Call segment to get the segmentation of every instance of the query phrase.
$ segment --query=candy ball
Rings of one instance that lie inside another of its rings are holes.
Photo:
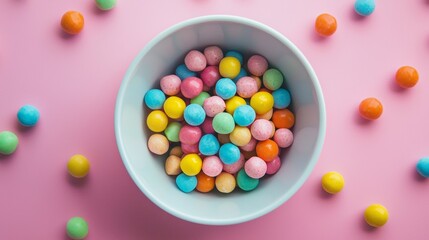
[[[17,117],[20,124],[27,127],[31,127],[35,125],[38,121],[40,116],[38,109],[31,105],[23,105],[19,110],[17,114]]]
[[[359,111],[361,116],[366,119],[369,120],[375,120],[379,118],[382,114],[383,110],[383,107],[381,103],[378,99],[371,97],[372,98],[367,98],[362,101],[359,106]]]
[[[222,193],[229,193],[233,191],[235,189],[236,185],[236,181],[233,175],[225,172],[223,172],[217,176],[215,180],[215,185],[217,190]]]
[[[251,126],[251,131],[252,135],[256,140],[263,141],[269,139],[273,130],[273,128],[270,122],[270,121],[263,119],[258,119],[254,121],[254,122]]]
[[[259,89],[256,81],[254,78],[246,76],[244,76],[238,80],[236,84],[237,88],[237,94],[241,97],[245,98],[249,98],[253,96],[258,90]]]
[[[282,148],[286,148],[290,146],[293,142],[293,134],[289,129],[285,128],[281,128],[276,130],[274,136],[274,140],[277,144],[278,146]]]
[[[236,126],[233,131],[229,135],[231,143],[235,144],[237,146],[243,146],[247,145],[250,141],[252,137],[250,130],[246,127],[244,127]]]
[[[180,190],[185,193],[187,193],[191,192],[196,188],[197,184],[197,177],[195,176],[189,176],[183,173],[180,173],[176,178],[176,184],[179,189]]]
[[[227,100],[228,99],[232,98],[236,93],[236,86],[234,82],[231,79],[227,78],[223,78],[218,81],[217,82],[215,88],[216,94],[223,99]]]
[[[276,89],[278,90],[273,91],[272,95],[274,99],[274,108],[280,109],[284,109],[288,107],[290,104],[291,100],[291,96],[288,90],[287,90],[283,88]]]
[[[272,95],[270,93],[266,92],[261,92],[261,91],[256,93],[251,97],[250,104],[257,114],[263,114],[269,111],[274,105],[274,99]]]
[[[202,135],[202,132],[200,128],[195,126],[185,125],[180,129],[179,134],[179,139],[181,143],[183,143],[191,145],[196,144],[199,142]]]
[[[354,6],[355,12],[362,16],[368,16],[372,14],[375,9],[375,0],[356,0]]]
[[[273,158],[275,159],[267,163],[267,170],[266,174],[272,175],[276,173],[277,173],[281,166],[281,161],[278,155],[277,157]]]
[[[217,65],[219,65],[220,62],[223,57],[223,52],[221,48],[217,46],[209,46],[204,49],[204,55],[207,61],[207,64],[212,66]]]
[[[189,144],[181,143],[181,148],[184,154],[196,153],[197,155],[199,152],[199,145],[197,144]]]
[[[247,67],[250,73],[255,76],[261,76],[264,74],[268,67],[268,62],[263,56],[259,55],[254,55],[250,57],[247,63]]]
[[[182,126],[181,125],[179,122],[172,122],[168,124],[167,127],[164,131],[164,133],[167,138],[170,142],[179,142],[179,133],[181,129]]]
[[[373,227],[380,227],[387,223],[389,216],[388,210],[382,205],[378,204],[372,204],[368,207],[367,207],[364,213],[364,217],[367,224]]]
[[[247,152],[255,150],[257,142],[257,140],[252,137],[251,136],[250,142],[249,140],[248,144],[245,145],[240,147],[243,151],[247,151]]]
[[[252,74],[251,78],[253,78],[255,80],[258,87],[258,91],[260,89],[262,85],[262,81],[260,77],[254,76]]]
[[[218,67],[216,66],[208,66],[201,72],[200,76],[204,84],[209,87],[213,87],[220,78],[221,78]]]
[[[202,166],[202,160],[199,155],[195,154],[196,153],[192,153],[184,156],[181,161],[180,166],[182,172],[189,176],[194,176],[198,174],[201,170]]]
[[[225,55],[225,57],[231,57],[235,58],[239,61],[242,66],[243,64],[243,56],[240,52],[232,50],[228,51]]]
[[[167,174],[168,175],[175,176],[181,173],[181,169],[180,166],[181,158],[177,156],[173,155],[171,155],[166,159],[165,164],[165,171]]]
[[[245,158],[243,154],[240,154],[240,157],[238,161],[232,164],[223,164],[223,171],[229,173],[234,174],[238,172],[238,171],[244,167],[245,162]]]
[[[252,178],[247,175],[244,169],[241,169],[238,173],[236,178],[237,184],[239,188],[245,191],[250,191],[255,189],[259,184],[259,179]]]
[[[116,3],[116,0],[96,0],[96,4],[99,9],[104,10],[109,10],[115,7]]]
[[[206,99],[210,97],[210,94],[206,92],[201,92],[199,95],[192,99],[191,99],[190,103],[193,104],[197,104],[201,106],[203,106],[203,104],[205,100]]]
[[[294,126],[295,121],[295,117],[293,113],[290,110],[286,109],[280,109],[282,110],[278,110],[274,111],[272,118],[272,120],[276,128],[288,128],[288,129]]]
[[[203,90],[203,83],[201,79],[196,77],[189,77],[185,79],[184,79],[181,84],[181,92],[183,95],[185,97],[190,99],[198,96]]]
[[[252,157],[246,161],[244,167],[244,169],[247,175],[252,178],[257,179],[262,178],[266,173],[267,169],[267,165],[265,161],[258,157]]]
[[[160,134],[154,134],[150,136],[148,140],[148,147],[151,152],[158,155],[162,155],[166,153],[168,151],[169,147],[169,142],[167,138],[164,135]]]
[[[202,137],[201,138],[199,142],[199,152],[204,155],[209,156],[217,154],[218,151],[220,147],[219,141],[218,140],[214,135],[210,134],[207,134]]]
[[[144,97],[144,101],[147,107],[153,110],[160,109],[162,108],[164,103],[166,99],[165,95],[161,90],[157,89],[151,89],[146,93]]]
[[[176,95],[180,92],[181,80],[178,76],[171,74],[173,75],[168,75],[161,78],[160,83],[161,88],[163,92],[167,95]]]
[[[267,162],[273,161],[278,155],[279,154],[279,150],[278,146],[275,141],[271,140],[272,139],[268,139],[264,141],[262,141],[257,143],[256,148],[256,155],[260,158]]]
[[[67,222],[66,229],[67,235],[72,239],[84,239],[88,234],[88,224],[83,218],[79,217],[73,217]]]
[[[212,177],[208,176],[202,172],[201,172],[196,176],[197,178],[197,185],[196,187],[197,191],[204,193],[209,192],[214,189],[215,181],[216,180]]]
[[[336,19],[332,15],[326,13],[319,15],[316,19],[315,24],[315,28],[316,32],[322,36],[326,36],[324,37],[330,36],[334,34],[337,28],[337,23]]]
[[[225,110],[226,106],[226,105],[223,99],[217,96],[213,96],[204,100],[203,107],[205,112],[207,116],[212,117],[213,117],[219,113],[223,112]]]
[[[197,75],[198,74],[188,69],[185,64],[182,64],[178,66],[175,71],[175,75],[176,75],[182,80],[183,80],[189,77],[196,77]]]
[[[243,77],[247,76],[247,71],[243,68],[241,68],[239,73],[236,77],[232,79],[233,81],[233,82],[237,83],[238,80]]]
[[[213,119],[211,118],[206,118],[202,125],[201,126],[202,131],[207,134],[212,134],[216,132],[214,131],[212,123]]]
[[[180,98],[175,96],[171,96],[165,100],[163,107],[165,114],[172,119],[178,119],[182,117],[185,109],[186,107],[186,103]]]
[[[68,11],[62,16],[61,21],[61,26],[64,32],[65,32],[72,35],[77,34],[81,32],[84,26],[84,18],[82,14],[80,12],[76,11]]]
[[[4,131],[0,132],[0,154],[6,155],[10,155],[11,154],[15,151],[17,147],[19,142],[18,138],[13,132],[7,131]]]
[[[242,98],[238,96],[233,96],[233,97],[227,100],[226,103],[226,112],[227,112],[232,115],[237,107],[241,106],[242,105],[246,105],[246,101]]]
[[[283,76],[281,72],[278,70],[273,68],[268,70],[263,74],[263,83],[266,88],[273,91],[278,89],[282,86],[283,82]]]
[[[177,146],[173,147],[170,151],[170,155],[172,155],[176,156],[181,157],[183,154],[182,150],[180,146]]]
[[[220,159],[216,156],[210,156],[203,159],[202,171],[207,175],[212,177],[216,177],[217,176],[222,172],[223,168],[223,164]]]
[[[233,116],[235,122],[240,126],[248,126],[253,123],[254,119],[255,121],[256,114],[254,110],[251,106],[247,105],[241,105],[235,109]]]
[[[234,120],[232,116],[229,113],[221,112],[214,117],[212,122],[214,130],[218,133],[221,134],[228,134],[232,132],[235,126]]]
[[[159,110],[153,110],[148,116],[146,122],[149,129],[154,132],[161,132],[165,130],[167,126],[168,122],[168,119],[165,113]]]
[[[196,104],[189,104],[185,109],[184,114],[184,118],[186,122],[190,125],[195,126],[201,125],[204,121],[206,116],[206,114],[204,110],[200,105]]]
[[[238,161],[240,157],[240,151],[238,147],[231,143],[227,143],[223,145],[222,145],[219,150],[219,157],[223,163],[228,164],[232,164]]]
[[[426,178],[429,178],[429,157],[424,157],[426,158],[421,158],[418,162],[416,166],[417,172],[422,176]]]
[[[339,192],[343,189],[344,185],[344,180],[343,176],[339,173],[334,171],[333,171],[326,173],[322,178],[322,186],[325,191],[331,194],[335,194]]]
[[[395,78],[396,82],[400,87],[405,88],[409,88],[413,87],[418,83],[419,77],[418,71],[414,68],[410,66],[403,66],[397,70]]]
[[[204,54],[199,51],[195,50],[191,50],[185,57],[184,61],[187,68],[191,71],[198,72],[204,70],[207,64],[207,61],[204,55]]]
[[[67,168],[70,175],[77,178],[82,178],[86,176],[89,172],[90,168],[90,164],[88,160],[85,156],[78,154],[74,155],[69,159],[69,160],[67,164]]]
[[[221,76],[225,78],[228,78],[232,79],[236,77],[237,77],[240,72],[241,68],[241,65],[238,59],[234,57],[226,57],[222,59],[219,65],[219,71]]]

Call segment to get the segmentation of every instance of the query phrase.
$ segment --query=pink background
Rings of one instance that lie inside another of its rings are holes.
[[[1,0],[0,6],[0,130],[12,130],[20,137],[20,146],[14,155],[0,157],[0,239],[66,239],[65,222],[74,215],[82,216],[90,223],[89,239],[266,239],[427,239],[429,208],[429,182],[415,174],[415,164],[420,157],[429,155],[428,101],[429,0],[378,1],[374,14],[367,18],[358,17],[353,10],[353,0],[340,1],[304,0],[297,1],[217,0],[119,0],[117,7],[109,12],[99,12],[92,1],[84,0]],[[128,65],[146,43],[161,31],[182,20],[209,14],[231,14],[255,19],[280,31],[300,48],[314,67],[324,92],[327,111],[327,136],[320,160],[309,179],[293,198],[273,212],[256,220],[238,225],[219,227],[198,225],[180,220],[159,209],[140,192],[126,172],[117,150],[113,127],[114,104],[117,92]],[[79,10],[84,14],[86,23],[84,31],[79,36],[71,37],[63,35],[58,25],[62,14],[69,9]],[[356,112],[359,101],[368,96],[378,97],[384,104],[385,112],[379,121],[368,123],[360,120]],[[363,220],[363,211],[370,203],[381,203],[390,210],[390,220],[383,228],[374,230],[366,226]],[[69,157],[77,153],[85,154],[91,161],[92,167],[89,177],[82,181],[71,180],[66,171],[66,163]],[[420,81],[414,89],[400,90],[392,83],[395,72],[401,65],[412,65],[420,71]],[[338,19],[338,31],[327,40],[316,36],[313,27],[316,15],[328,11]],[[321,191],[320,180],[324,173],[332,170],[340,171],[346,179],[345,189],[337,196],[329,196]],[[34,104],[42,112],[39,124],[30,130],[19,127],[16,120],[16,112],[22,104]]]

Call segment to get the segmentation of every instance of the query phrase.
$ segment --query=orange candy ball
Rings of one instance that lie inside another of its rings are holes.
[[[414,68],[410,66],[403,66],[397,70],[396,75],[396,82],[400,87],[405,88],[410,88],[416,85],[419,79],[419,75],[417,70]]]
[[[257,156],[264,160],[264,161],[269,162],[273,161],[278,155],[279,153],[279,148],[276,142],[272,140],[269,139],[264,141],[259,142],[256,146],[256,152]]]
[[[208,176],[201,171],[196,177],[197,177],[197,184],[196,188],[199,192],[203,192],[204,193],[209,192],[214,189],[215,183],[215,178]]]
[[[290,110],[286,109],[281,109],[283,110],[278,110],[274,111],[272,118],[272,120],[276,128],[290,128],[294,125],[295,121],[295,117],[293,113]]]
[[[366,119],[369,120],[373,120],[377,119],[381,116],[383,111],[383,107],[381,103],[378,99],[374,98],[370,97],[372,98],[367,98],[362,101],[359,106],[359,111],[361,116]]]
[[[76,11],[67,11],[62,17],[61,22],[61,26],[64,32],[68,33],[69,34],[78,34],[83,29],[84,25],[84,18],[82,14],[80,12]]]
[[[332,15],[325,13],[320,15],[316,18],[315,27],[316,32],[323,36],[329,36],[335,33],[335,32],[337,28],[337,23],[336,19]]]

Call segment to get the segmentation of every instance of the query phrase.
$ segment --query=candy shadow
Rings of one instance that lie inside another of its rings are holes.
[[[110,12],[114,10],[115,6],[113,9],[107,10],[101,10],[101,9],[97,7],[97,5],[90,1],[91,7],[92,9],[91,10],[93,13],[94,14],[98,16],[107,16]]]
[[[350,16],[353,21],[362,21],[368,17],[360,15],[355,11],[354,6],[353,4],[350,9]]]
[[[69,34],[65,32],[60,28],[62,27],[58,27],[57,29],[57,33],[60,38],[70,41],[75,40],[73,41],[77,41],[74,39],[78,39],[78,35],[80,34],[72,35],[74,34]]]
[[[371,232],[375,232],[377,229],[376,227],[371,227],[373,226],[368,225],[363,216],[359,218],[361,228],[363,231],[371,233]]]
[[[81,188],[88,184],[90,176],[90,174],[82,178],[76,178],[72,176],[66,171],[65,170],[65,175],[66,179],[69,183],[71,185],[77,188]]]
[[[403,94],[407,89],[400,87],[396,82],[395,76],[394,78],[393,76],[389,82],[389,86],[392,91],[396,93],[401,93]]]
[[[412,165],[411,170],[410,168],[412,176],[416,182],[419,182],[424,183],[422,182],[427,182],[427,178],[426,178],[419,174],[417,170],[415,165]]]
[[[314,28],[314,25],[313,27],[313,31],[311,32],[311,36],[314,42],[324,42],[328,41],[328,39],[329,37],[322,36],[319,34],[318,34]]]
[[[356,111],[354,115],[354,119],[356,124],[363,126],[368,126],[372,124],[372,121],[370,120],[365,119],[361,116],[360,115],[359,111]]]
[[[318,194],[318,197],[321,199],[331,199],[333,198],[335,194],[331,194],[326,192],[320,184],[314,184],[317,188],[316,190]]]

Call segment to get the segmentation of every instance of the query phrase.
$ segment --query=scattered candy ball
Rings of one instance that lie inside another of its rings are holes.
[[[259,55],[254,55],[250,57],[247,63],[247,67],[248,67],[250,73],[255,76],[259,77],[263,75],[266,71],[268,67],[268,62],[263,56]]]
[[[256,117],[256,114],[254,110],[251,106],[247,105],[241,105],[235,109],[233,116],[233,118],[236,124],[240,126],[247,126],[251,125],[254,121]]]
[[[246,76],[242,76],[236,83],[237,89],[237,93],[240,97],[245,98],[249,98],[255,94],[259,89],[257,82],[254,78]]]
[[[212,66],[219,65],[219,64],[223,57],[223,53],[222,49],[217,46],[209,46],[204,49],[204,55],[207,61],[207,64]]]
[[[234,129],[235,125],[233,117],[228,113],[223,112],[218,114],[213,118],[213,127],[216,132],[220,134],[227,134],[231,133]]]
[[[429,178],[429,157],[424,157],[419,160],[416,166],[417,171],[422,177]]]
[[[251,191],[255,189],[259,184],[259,179],[256,179],[248,176],[243,168],[238,173],[236,178],[237,184],[239,188],[245,191]]]
[[[146,122],[149,129],[154,132],[163,132],[166,128],[168,124],[168,119],[165,113],[159,110],[154,110],[148,115],[147,120]]]
[[[194,77],[198,74],[188,69],[185,64],[182,64],[178,66],[175,71],[175,75],[176,75],[182,80],[183,80],[189,77]]]
[[[19,142],[18,138],[13,132],[7,131],[4,131],[0,132],[0,154],[7,155],[14,153],[17,147]]]
[[[227,56],[220,61],[219,68],[220,75],[225,78],[229,78],[232,79],[236,77],[237,77],[240,72],[241,68],[241,64],[239,60],[237,58],[233,57],[229,57]]]
[[[218,139],[212,134],[206,134],[200,139],[199,144],[199,152],[204,155],[207,156],[209,156],[217,154],[219,150],[220,146]]]
[[[373,227],[380,227],[387,223],[389,216],[388,210],[382,205],[378,204],[373,204],[366,208],[366,209],[364,213],[364,217],[367,224]]]
[[[251,126],[251,131],[252,135],[256,140],[263,141],[269,139],[273,130],[273,127],[269,120],[262,119],[258,119],[254,121],[254,122]]]
[[[274,140],[277,144],[278,146],[282,148],[286,148],[290,146],[293,142],[293,132],[286,128],[280,128],[276,130],[274,136]]]
[[[418,71],[414,68],[410,66],[402,66],[397,70],[395,79],[397,84],[401,87],[404,88],[411,88],[415,86],[418,83],[419,77]]]
[[[88,224],[83,218],[79,217],[73,217],[67,222],[66,229],[67,235],[72,239],[76,240],[80,239],[84,239],[88,234]]]
[[[258,157],[252,157],[246,161],[244,167],[244,169],[247,175],[252,178],[257,179],[261,178],[265,175],[267,170],[267,166],[266,162],[262,159]]]
[[[271,175],[275,174],[280,169],[281,165],[281,161],[279,156],[278,156],[273,160],[267,163],[267,169],[266,174]]]
[[[289,129],[293,127],[295,123],[295,117],[293,113],[290,110],[286,109],[280,109],[282,110],[278,110],[274,111],[272,118],[272,120],[276,128],[285,128]]]
[[[17,118],[20,124],[26,127],[30,127],[34,126],[38,122],[40,115],[40,114],[37,108],[31,105],[24,105],[19,109],[17,114]]]
[[[278,89],[282,86],[283,82],[283,76],[281,72],[278,70],[273,68],[268,70],[263,74],[263,85],[268,89],[273,91]]]
[[[239,147],[247,145],[250,141],[252,137],[252,135],[250,131],[247,127],[236,126],[229,136],[231,143],[232,143]]]
[[[151,152],[157,155],[162,155],[166,153],[168,151],[169,147],[169,142],[167,138],[164,135],[160,134],[154,134],[150,136],[148,140],[148,147],[150,151]]]
[[[280,150],[276,142],[270,139],[266,139],[268,140],[261,141],[257,143],[256,148],[256,155],[260,158],[267,162],[273,161],[278,155]]]
[[[204,70],[207,64],[207,61],[204,55],[204,54],[199,51],[195,50],[191,50],[185,57],[185,59],[184,59],[186,67],[191,71],[198,72]]]
[[[243,154],[240,154],[239,160],[232,164],[223,164],[223,171],[228,173],[233,174],[237,173],[238,171],[244,167],[245,162],[245,158]]]
[[[221,78],[216,84],[215,90],[217,95],[226,100],[232,98],[236,93],[236,86],[234,82],[229,78]]]
[[[217,176],[215,180],[215,185],[218,191],[222,193],[229,193],[233,191],[235,189],[236,185],[236,181],[233,175],[229,173],[223,172]]]
[[[256,114],[264,114],[271,110],[272,109],[274,105],[274,100],[273,96],[270,93],[261,91],[256,93],[251,97],[250,104],[250,106],[255,110]]]
[[[80,12],[76,11],[66,11],[68,12],[64,13],[61,19],[61,26],[64,32],[74,35],[80,33],[82,30],[84,26],[84,18],[82,14]]]
[[[170,155],[175,155],[173,156],[181,157],[183,154],[182,150],[180,146],[177,146],[173,147],[170,151]]]
[[[85,156],[78,154],[72,156],[69,160],[67,164],[67,168],[70,175],[76,178],[82,178],[86,176],[89,172],[90,168],[90,162]]]
[[[184,118],[187,123],[192,126],[196,126],[200,125],[204,122],[206,115],[204,108],[197,104],[189,104],[185,109],[184,114]]]
[[[237,59],[241,65],[243,65],[243,61],[244,61],[243,55],[239,52],[237,51],[232,50],[228,51],[225,55],[225,57],[232,57]]]
[[[355,12],[362,16],[368,16],[372,14],[375,9],[375,0],[356,0],[354,6]]]
[[[238,96],[233,96],[233,97],[227,100],[226,103],[226,111],[230,114],[232,115],[237,107],[244,105],[246,105],[246,101],[242,98]]]
[[[322,178],[322,186],[324,190],[328,193],[333,194],[335,194],[339,192],[343,189],[344,185],[344,180],[343,176],[339,173],[334,171],[333,171],[326,173]]]
[[[169,175],[175,176],[181,173],[180,162],[181,162],[181,158],[177,156],[173,155],[171,155],[166,159],[165,164],[165,172]]]
[[[103,11],[109,10],[115,7],[116,3],[116,0],[96,0],[96,3],[97,7],[101,10],[105,10]]]
[[[182,93],[184,97],[191,99],[198,96],[203,90],[203,83],[201,79],[196,77],[186,77],[182,82],[180,88],[181,86],[181,93]]]
[[[180,190],[186,193],[192,192],[196,187],[197,185],[197,177],[195,176],[189,176],[183,173],[180,173],[176,178],[176,184]]]
[[[163,109],[165,113],[169,118],[176,119],[180,119],[183,115],[186,105],[185,101],[180,98],[175,96],[171,96],[165,100],[163,107]]]
[[[215,156],[209,156],[205,158],[204,157],[202,168],[202,170],[207,176],[214,177],[218,176],[222,171],[224,166],[219,157]]]
[[[288,90],[287,90],[283,88],[276,89],[278,90],[273,91],[272,95],[274,99],[274,108],[279,109],[284,109],[288,107],[291,101],[291,96]]]
[[[382,114],[383,110],[383,107],[381,103],[378,99],[372,97],[364,99],[361,103],[360,102],[359,109],[360,115],[364,118],[368,120],[375,120],[379,118]]]
[[[172,74],[170,75],[164,76],[160,81],[161,90],[167,95],[172,96],[177,94],[180,92],[181,88],[180,88],[182,80],[177,76]],[[148,93],[151,91],[153,90],[149,90]],[[165,101],[165,96],[164,99]],[[155,108],[150,108],[153,109]]]
[[[196,187],[197,191],[205,193],[209,192],[214,189],[215,185],[215,180],[213,177],[209,176],[207,176],[204,172],[200,172],[196,177],[197,177],[197,185]]]
[[[334,34],[337,28],[337,22],[334,16],[333,16],[329,14],[325,13],[320,15],[316,18],[315,27],[316,32],[322,36],[326,36],[324,37],[330,36]]]
[[[167,138],[170,142],[179,142],[179,134],[182,127],[182,125],[178,122],[172,122],[170,123],[169,123],[164,131],[164,133]]]
[[[194,176],[198,174],[201,171],[202,167],[202,160],[199,155],[198,155],[194,153],[190,153],[192,154],[188,154],[183,157],[180,164],[180,167],[183,173],[184,173],[188,176]]]
[[[210,94],[206,92],[201,92],[199,95],[192,99],[191,99],[190,103],[193,104],[197,104],[201,106],[203,106],[205,99],[209,98],[210,96]]]
[[[240,152],[239,148],[235,145],[231,143],[227,143],[223,145],[222,145],[219,150],[219,157],[224,164],[232,164],[238,161],[240,157]]]

